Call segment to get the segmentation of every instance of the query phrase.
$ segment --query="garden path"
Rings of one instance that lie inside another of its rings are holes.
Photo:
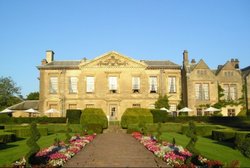
[[[116,132],[109,132],[97,135],[93,142],[92,142],[85,147],[75,156],[66,163],[63,167],[167,167],[166,163],[160,159],[156,157],[141,144],[134,139],[131,135],[120,131]]]

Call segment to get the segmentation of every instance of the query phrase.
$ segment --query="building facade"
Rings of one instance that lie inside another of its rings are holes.
[[[195,60],[190,61],[189,63],[188,52],[184,50],[183,57],[182,80],[183,81],[182,85],[183,95],[184,104],[194,111],[190,114],[199,116],[204,115],[209,115],[204,110],[208,106],[212,105],[216,103],[220,100],[230,101],[234,102],[238,102],[241,97],[242,99],[242,90],[243,80],[241,72],[239,68],[239,61],[236,59],[232,59],[223,65],[219,65],[217,69],[213,70],[209,68],[205,62],[201,59],[197,64]],[[233,106],[226,106],[224,109],[223,107],[221,112],[223,116],[236,116],[242,109],[241,105]],[[223,96],[219,98],[218,95],[219,87],[223,88]]]
[[[181,99],[181,67],[173,62],[167,61],[139,61],[128,57],[113,51],[102,55],[92,60],[85,59],[77,61],[54,61],[54,51],[46,51],[46,59],[42,60],[42,65],[38,66],[40,73],[40,88],[39,111],[45,114],[48,109],[56,109],[58,113],[49,114],[55,116],[66,116],[66,109],[81,109],[93,107],[96,108],[101,108],[111,120],[120,120],[123,113],[127,108],[137,107],[140,108],[154,108],[154,104],[160,94],[169,96],[169,102],[171,110],[176,111],[177,106]]]

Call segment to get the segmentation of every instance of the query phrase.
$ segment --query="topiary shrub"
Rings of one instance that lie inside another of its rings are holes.
[[[122,128],[128,128],[128,125],[133,124],[138,124],[142,123],[144,124],[149,123],[153,123],[153,117],[149,109],[139,108],[128,108],[124,113],[121,118],[121,124]]]
[[[68,143],[71,137],[69,133],[73,130],[70,128],[69,122],[66,127],[66,131],[65,136],[66,137],[65,142]]]
[[[81,115],[81,117],[80,122],[83,127],[83,128],[87,128],[89,124],[98,124],[102,126],[102,129],[106,129],[108,126],[108,120],[105,114],[102,109],[98,108],[88,108],[84,109]]]
[[[66,114],[66,118],[68,119],[68,123],[73,124],[79,124],[80,122],[81,115],[82,111],[77,109],[67,109]]]
[[[4,143],[5,144],[9,142],[12,142],[16,140],[16,135],[13,133],[1,133],[0,136],[0,143]]]
[[[160,123],[165,123],[168,116],[168,113],[166,111],[162,110],[151,109],[150,112],[152,113],[153,117],[153,122],[155,123],[162,122]]]
[[[161,128],[161,123],[159,123],[161,122],[157,123],[157,132],[156,137],[158,142],[161,143],[162,142],[161,135],[162,135]]]
[[[37,142],[40,138],[41,135],[40,134],[37,128],[36,122],[35,124],[34,122],[30,124],[30,130],[31,134],[29,138],[27,139],[26,143],[30,150],[29,151],[26,155],[25,157],[29,164],[36,164],[35,159],[35,155],[40,149],[39,144],[38,146]]]
[[[92,124],[88,124],[86,128],[88,132],[89,131],[92,131],[94,133],[101,134],[103,132],[103,128],[101,124],[94,124],[90,123]]]
[[[134,132],[140,132],[141,131],[141,127],[140,129],[139,124],[130,124],[129,126],[128,124],[127,133],[130,134]]]

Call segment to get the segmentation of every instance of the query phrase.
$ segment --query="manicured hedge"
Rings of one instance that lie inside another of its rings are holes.
[[[19,128],[21,129],[9,130],[4,130],[7,132],[12,132],[17,136],[15,137],[22,138],[29,137],[30,135],[30,129],[28,128]],[[38,128],[39,132],[40,132],[41,136],[47,136],[48,134],[48,129],[46,128]]]
[[[1,114],[0,117],[0,123],[6,123],[4,124],[12,123],[16,124],[29,123],[33,122],[40,123],[66,123],[66,118],[64,117],[9,117],[5,115],[5,117],[3,117],[1,116],[5,114]]]
[[[122,128],[128,128],[128,125],[133,124],[140,124],[153,123],[153,116],[149,109],[139,108],[128,108],[124,113],[121,118],[121,124]]]
[[[2,132],[0,134],[0,143],[5,143],[12,142],[16,140],[16,135],[14,133]]]
[[[196,125],[196,134],[200,136],[210,136],[212,135],[212,131],[218,129],[223,129],[226,127],[215,125]],[[186,130],[187,131],[189,126],[187,125],[182,125],[181,130],[182,134],[186,134]]]
[[[88,132],[89,131],[93,131],[91,132],[95,133],[99,134],[103,132],[103,128],[101,124],[97,124],[91,123],[89,124],[88,124],[86,128]]]
[[[68,123],[73,124],[80,124],[80,120],[82,111],[77,109],[68,109],[66,112],[66,118],[68,119]]]
[[[108,120],[105,114],[102,109],[98,108],[87,108],[85,109],[84,109],[81,115],[80,123],[82,124],[84,128],[88,128],[86,127],[90,124],[100,124],[104,130],[105,129],[108,127]]]
[[[228,129],[223,129],[221,130],[213,130],[212,133],[212,137],[214,140],[223,141],[227,141],[234,142],[235,136],[235,132],[237,131]]]
[[[140,125],[137,124],[130,124],[129,126],[128,124],[127,132],[128,134],[132,134],[131,133],[139,131],[139,132],[143,130],[138,126]]]
[[[156,123],[160,122],[161,123],[165,123],[166,121],[167,116],[168,118],[168,113],[167,112],[163,110],[151,109],[150,112],[152,113],[153,117],[153,122]]]

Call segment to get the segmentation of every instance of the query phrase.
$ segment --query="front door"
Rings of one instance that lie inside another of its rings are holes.
[[[117,120],[117,105],[110,105],[110,114],[109,117],[110,115],[110,120]]]

